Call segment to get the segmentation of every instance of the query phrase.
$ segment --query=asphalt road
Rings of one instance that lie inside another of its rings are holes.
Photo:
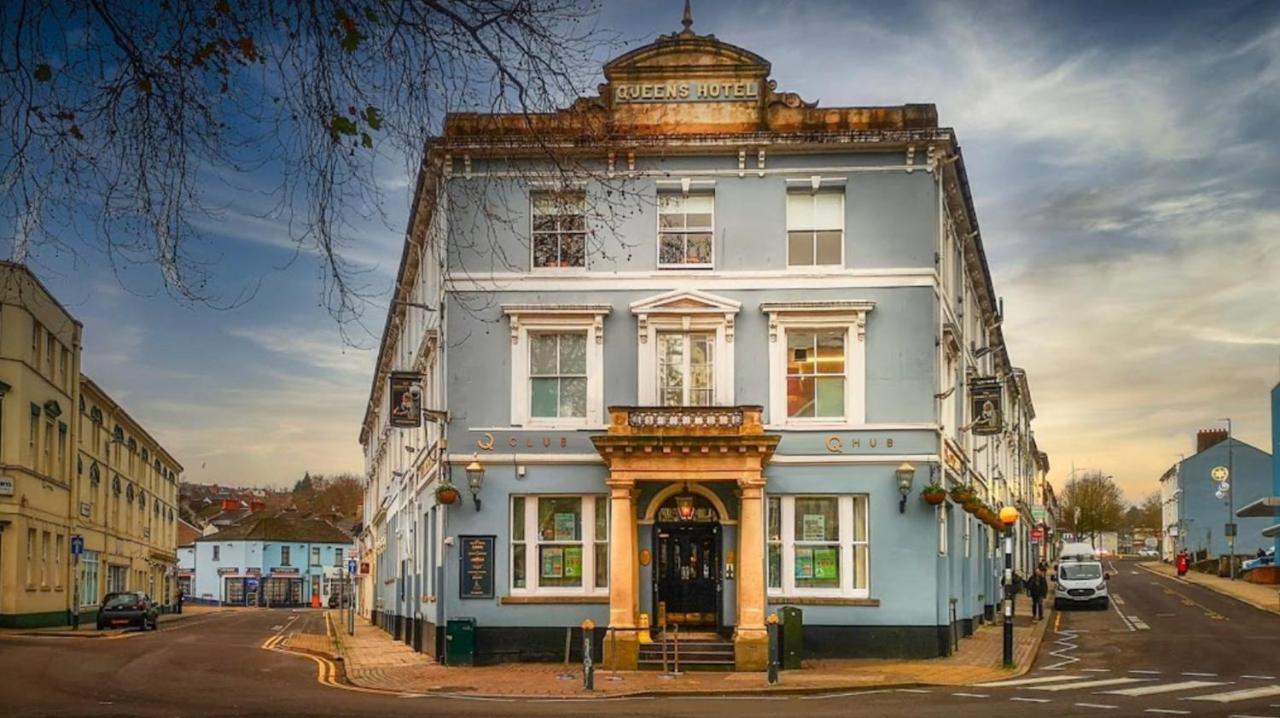
[[[262,649],[263,643],[283,630],[324,631],[320,612],[267,610],[215,614],[174,623],[157,632],[102,639],[6,636],[0,643],[0,702],[5,716],[178,716],[261,715],[284,716],[392,715],[469,716],[728,716],[746,718],[799,714],[812,718],[858,715],[956,718],[998,715],[1074,716],[1280,716],[1280,618],[1195,586],[1146,573],[1132,563],[1116,561],[1111,591],[1120,597],[1108,611],[1063,611],[1056,615],[1032,671],[1015,685],[875,691],[826,695],[533,701],[525,699],[502,701],[433,696],[397,697],[321,685],[315,661],[306,657]]]

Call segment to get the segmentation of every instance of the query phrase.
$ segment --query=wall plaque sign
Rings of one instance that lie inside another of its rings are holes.
[[[460,573],[460,599],[482,599],[494,597],[494,554],[495,536],[461,536]]]

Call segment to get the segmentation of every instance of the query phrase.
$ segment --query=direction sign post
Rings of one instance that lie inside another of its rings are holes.
[[[76,534],[70,538],[70,550],[72,557],[72,580],[73,588],[72,613],[71,618],[72,630],[78,630],[79,624],[79,612],[80,598],[79,594],[80,582],[79,560],[84,550],[84,536]]]

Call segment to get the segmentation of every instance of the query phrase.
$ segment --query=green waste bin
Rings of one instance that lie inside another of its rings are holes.
[[[475,657],[475,630],[476,620],[472,618],[457,618],[448,620],[446,624],[445,647],[445,664],[449,666],[473,666]]]
[[[800,669],[803,656],[803,613],[801,609],[794,607],[784,607],[779,612],[781,636],[780,638],[781,664],[782,669]]]

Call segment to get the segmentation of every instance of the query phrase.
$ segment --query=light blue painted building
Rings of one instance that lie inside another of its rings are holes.
[[[739,668],[760,668],[765,616],[788,606],[802,609],[809,655],[936,656],[954,651],[954,639],[994,616],[1001,565],[993,531],[955,503],[924,504],[923,487],[970,485],[989,506],[1017,506],[1016,565],[1026,573],[1037,559],[1029,525],[1049,465],[1030,429],[1035,414],[1026,374],[1010,362],[959,145],[932,105],[817,107],[775,87],[767,60],[687,28],[608,62],[601,92],[551,116],[451,114],[424,162],[361,435],[369,471],[359,557],[365,569],[359,603],[364,616],[420,650],[439,656],[449,620],[474,618],[477,660],[559,659],[567,630],[591,618],[606,660],[645,665],[636,627],[676,625],[724,648]],[[416,396],[390,386],[394,371],[416,375]],[[456,504],[439,500],[445,482],[462,493]],[[396,428],[421,408],[422,428]]]
[[[275,607],[312,605],[314,596],[325,606],[334,582],[346,569],[346,561],[354,552],[354,542],[350,535],[321,519],[297,516],[290,512],[253,514],[215,533],[194,540],[194,568],[185,600],[235,605],[254,605]]]
[[[1269,516],[1231,517],[1232,503],[1236,510],[1273,495],[1272,456],[1262,450],[1228,436],[1227,429],[1212,429],[1197,432],[1197,452],[1174,465],[1162,480],[1162,490],[1170,492],[1175,512],[1166,515],[1166,529],[1176,540],[1171,542],[1172,553],[1184,548],[1193,553],[1205,552],[1208,557],[1228,555],[1227,523],[1235,521],[1238,533],[1234,545],[1234,554],[1251,556],[1261,547],[1269,547],[1272,542],[1261,533],[1275,522]],[[1226,469],[1232,496],[1218,497],[1221,481],[1214,476],[1217,468]]]

